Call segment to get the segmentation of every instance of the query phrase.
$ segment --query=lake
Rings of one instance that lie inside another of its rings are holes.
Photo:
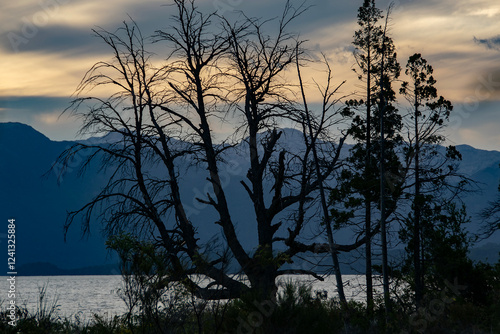
[[[111,275],[109,276],[16,276],[16,305],[28,308],[32,313],[36,312],[41,288],[46,290],[45,302],[49,305],[58,304],[59,316],[71,318],[78,316],[80,320],[91,320],[94,313],[105,317],[122,314],[127,311],[125,304],[118,293],[122,285],[121,275]],[[333,275],[326,276],[324,281],[319,281],[310,276],[304,275],[282,275],[279,280],[279,284],[290,281],[298,282],[311,286],[313,292],[318,291],[324,291],[328,292],[328,298],[337,297],[335,278]],[[364,285],[365,280],[363,275],[343,275],[346,296],[349,300],[364,301],[365,296]],[[0,302],[1,308],[5,309],[9,301],[8,294],[9,287],[8,276],[2,279]],[[376,290],[381,291],[379,280],[376,280]]]

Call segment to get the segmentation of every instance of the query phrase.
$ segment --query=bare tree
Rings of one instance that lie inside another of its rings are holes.
[[[343,84],[344,82],[335,88],[331,89],[332,81],[332,71],[325,56],[323,57],[328,72],[326,87],[320,90],[322,98],[321,110],[317,119],[309,108],[307,101],[304,84],[302,79],[298,54],[297,57],[297,70],[304,108],[304,112],[303,117],[304,121],[303,130],[306,136],[306,141],[309,141],[313,157],[316,174],[321,179],[321,162],[319,152],[318,137],[329,127],[331,119],[331,110],[338,99],[334,99],[334,95]],[[324,181],[320,179],[319,188],[319,193],[327,237],[333,264],[340,301],[343,307],[347,308],[347,302],[343,287],[343,283],[337,251],[335,245],[331,221],[331,217],[328,206]],[[347,136],[345,134],[340,140],[339,145],[336,151],[337,155],[336,159],[338,160],[338,155]],[[322,153],[321,157],[325,156]]]
[[[334,154],[321,154],[321,165],[311,152],[316,142],[305,135],[300,149],[287,149],[279,125],[285,122],[300,127],[304,127],[303,110],[294,100],[293,85],[285,79],[285,74],[294,68],[302,44],[294,35],[287,33],[288,25],[305,10],[287,3],[281,17],[274,21],[263,21],[243,16],[236,24],[215,15],[200,12],[193,1],[174,0],[177,14],[172,19],[172,26],[155,34],[154,42],[165,46],[168,53],[164,61],[146,50],[145,40],[136,24],[126,24],[115,32],[95,31],[110,48],[114,59],[95,64],[84,77],[71,109],[83,119],[82,133],[97,135],[115,134],[95,143],[79,143],[61,155],[59,162],[66,163],[80,150],[91,151],[81,171],[91,163],[100,163],[109,176],[109,181],[100,194],[80,209],[69,214],[66,229],[80,216],[84,227],[87,231],[97,212],[107,234],[112,235],[125,231],[150,241],[163,252],[170,273],[157,287],[167,286],[172,281],[180,281],[192,292],[204,299],[234,298],[246,293],[254,293],[257,299],[274,300],[277,290],[276,277],[290,273],[318,275],[303,268],[282,269],[284,263],[292,263],[296,255],[308,252],[330,252],[333,245],[338,252],[360,246],[310,243],[303,235],[307,223],[314,223],[315,199],[322,184],[332,178],[338,162],[341,145],[333,145],[333,138],[328,137]],[[255,226],[259,241],[251,251],[242,246],[243,236],[238,233],[221,175],[227,153],[236,150],[229,140],[216,144],[213,124],[234,116],[242,123],[234,126],[233,143],[243,142],[250,166],[239,190],[246,193],[256,218],[243,222]],[[196,200],[208,206],[218,217],[212,224],[219,227],[223,238],[221,247],[215,249],[202,240],[183,200],[184,180],[181,171],[188,161],[196,164],[197,171],[204,172],[212,190]],[[231,257],[248,279],[249,286],[229,274],[226,269]],[[266,25],[277,22],[277,32],[272,36],[265,34]],[[202,275],[212,282],[202,287],[192,274]],[[328,133],[325,129],[317,129],[309,134],[315,138]],[[98,87],[104,88],[105,97],[90,94]],[[334,112],[327,119],[333,122],[340,113]],[[331,91],[324,96],[331,100]]]

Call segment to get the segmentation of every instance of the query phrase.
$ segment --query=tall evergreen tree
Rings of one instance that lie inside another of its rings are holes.
[[[433,69],[420,54],[416,53],[410,57],[407,63],[405,72],[409,79],[402,84],[400,91],[412,106],[411,110],[408,115],[408,134],[409,144],[406,150],[406,161],[412,172],[413,187],[412,213],[407,221],[411,236],[409,240],[411,244],[410,251],[412,255],[416,307],[420,307],[424,292],[424,266],[426,250],[424,245],[428,243],[429,233],[424,231],[433,229],[425,225],[433,224],[427,220],[436,219],[429,203],[437,201],[440,193],[451,185],[447,179],[456,173],[456,166],[453,162],[460,159],[460,155],[453,146],[447,147],[445,155],[440,154],[438,144],[444,143],[445,138],[442,133],[453,107],[451,102],[438,95],[435,85],[436,81],[433,76]],[[457,189],[450,193],[455,194]],[[447,170],[442,168],[448,166]]]
[[[399,76],[400,68],[396,55],[393,40],[386,34],[386,25],[381,25],[380,21],[384,18],[380,9],[376,8],[375,0],[365,0],[363,4],[358,11],[358,24],[360,28],[354,35],[355,56],[357,67],[354,71],[363,85],[365,98],[347,101],[347,108],[350,112],[353,119],[350,132],[356,142],[349,158],[349,168],[344,171],[341,179],[344,184],[332,194],[332,202],[343,202],[345,207],[343,213],[338,210],[333,210],[338,222],[348,224],[355,216],[354,211],[358,211],[362,206],[364,211],[363,223],[363,231],[365,242],[367,301],[369,313],[373,305],[372,256],[372,239],[374,235],[380,228],[380,224],[373,224],[373,209],[380,197],[380,152],[381,146],[380,135],[382,114],[385,122],[385,160],[389,170],[397,168],[396,155],[390,152],[395,146],[395,142],[399,140],[398,132],[401,127],[401,119],[396,108],[392,104],[397,96],[392,88],[391,82]]]

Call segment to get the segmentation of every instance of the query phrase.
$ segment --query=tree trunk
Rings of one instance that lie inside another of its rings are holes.
[[[347,302],[344,291],[343,282],[337,251],[335,246],[328,207],[321,172],[316,143],[317,136],[314,132],[310,113],[306,99],[306,96],[304,91],[303,84],[298,61],[298,54],[297,57],[297,70],[305,111],[307,129],[308,129],[311,142],[310,144],[312,150],[316,174],[319,181],[319,191],[324,220],[326,225],[327,237],[333,264],[339,298],[342,306],[347,310]],[[321,131],[321,127],[323,126],[324,116],[326,112],[326,108],[323,108],[322,120],[320,123],[320,128],[316,131]]]
[[[266,301],[274,303],[276,302],[276,297],[278,288],[276,284],[277,270],[276,266],[270,265],[264,265],[259,264],[258,267],[248,271],[247,275],[251,285],[250,293],[252,298],[255,298],[257,302],[262,302]]]
[[[423,297],[423,283],[421,271],[420,242],[420,214],[421,212],[420,207],[421,203],[420,192],[420,168],[419,164],[420,150],[420,142],[418,124],[418,106],[417,93],[415,88],[415,187],[414,210],[414,228],[413,232],[414,236],[414,257],[415,297],[416,307],[419,308]]]
[[[390,8],[387,13],[383,36],[382,55],[380,77],[380,105],[379,109],[380,115],[380,221],[382,250],[382,263],[383,285],[384,299],[386,318],[387,318],[391,310],[389,284],[388,257],[386,223],[386,207],[385,184],[385,132],[384,115],[387,104],[384,92],[384,78],[385,54],[386,50],[385,41]]]
[[[366,237],[365,260],[365,274],[367,294],[367,312],[370,314],[373,310],[373,291],[372,268],[371,234],[371,202],[370,189],[367,187],[365,195],[365,233]],[[371,75],[370,71],[371,63],[370,46],[368,50],[367,64],[368,68],[367,83],[367,100],[366,141],[365,175],[365,185],[369,185],[371,162]]]

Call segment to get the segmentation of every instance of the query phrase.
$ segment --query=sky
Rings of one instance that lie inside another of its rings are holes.
[[[0,122],[22,122],[30,125],[53,140],[69,140],[77,138],[77,132],[81,124],[79,120],[61,113],[68,105],[81,79],[94,63],[111,58],[110,50],[92,33],[92,29],[102,28],[113,32],[131,17],[136,21],[145,36],[168,26],[174,9],[168,0],[21,0],[17,1],[2,1],[0,16]],[[399,62],[404,66],[409,56],[418,52],[433,66],[439,94],[452,101],[454,108],[446,133],[449,145],[468,144],[477,148],[500,151],[500,2],[496,0],[395,0],[390,23],[390,33],[396,45]],[[352,71],[354,64],[352,38],[357,27],[356,20],[357,10],[363,1],[325,0],[306,0],[305,5],[311,7],[295,21],[289,29],[307,41],[306,46],[313,53],[323,52],[331,63],[336,83],[346,80],[342,93],[351,94],[359,91],[359,85]],[[280,15],[285,0],[198,0],[197,4],[202,11],[214,12],[234,19],[240,10],[253,17],[272,18]],[[388,6],[390,1],[379,0],[376,5],[384,11]],[[321,77],[319,70],[310,69],[309,77]],[[291,1],[298,5],[303,1]]]

